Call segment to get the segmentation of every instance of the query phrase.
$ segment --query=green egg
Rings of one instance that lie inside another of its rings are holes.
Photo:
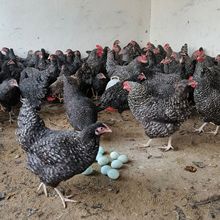
[[[123,163],[127,163],[128,161],[128,157],[125,155],[121,155],[118,157],[118,161],[119,160]]]
[[[120,175],[119,176],[119,171],[115,169],[111,169],[109,170],[108,170],[107,174],[110,179],[114,179],[114,180],[118,179]]]
[[[119,156],[119,154],[115,151],[114,151],[110,153],[110,157],[114,160],[116,160]]]
[[[123,165],[123,163],[119,160],[113,160],[111,163],[111,167],[117,169],[121,168]]]
[[[105,165],[101,167],[101,172],[103,175],[107,175],[108,170],[112,169],[111,168],[109,165]]]
[[[96,157],[96,161],[98,161],[99,158],[103,156],[102,154],[98,153]]]
[[[91,166],[89,167],[81,174],[85,175],[89,175],[93,173],[93,168]]]
[[[99,146],[98,154],[99,153],[100,154],[104,154],[105,152],[104,148],[101,146]]]
[[[98,158],[98,164],[101,166],[103,166],[109,163],[110,162],[108,157],[104,156],[102,156]]]

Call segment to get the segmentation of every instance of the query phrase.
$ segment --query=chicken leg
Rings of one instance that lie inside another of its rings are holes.
[[[9,123],[12,124],[14,122],[16,121],[12,118],[13,112],[11,110],[9,113]]]
[[[172,136],[170,136],[168,140],[168,145],[163,147],[158,148],[161,149],[165,151],[170,151],[168,150],[174,149],[174,148],[171,143],[172,141]]]
[[[54,188],[54,189],[59,196],[61,200],[64,207],[65,209],[66,207],[66,202],[69,202],[76,203],[77,201],[69,199],[69,198],[73,196],[68,196],[65,198],[61,192],[56,188]]]
[[[66,207],[66,202],[73,202],[73,203],[77,202],[77,201],[69,199],[71,197],[73,197],[71,195],[66,197],[66,199],[61,192],[56,188],[54,188],[54,189],[59,196],[61,200],[64,207],[65,209]],[[47,188],[46,190],[46,185],[42,182],[41,182],[37,190],[38,192],[42,187],[44,192],[44,193],[46,197],[48,197]]]
[[[216,131],[206,132],[212,134],[215,136],[218,134],[219,127],[218,125],[215,130]]]
[[[37,190],[38,192],[41,188],[42,186],[43,188],[43,190],[46,197],[48,197],[46,186],[45,184],[41,182]]]
[[[203,128],[209,123],[206,122],[204,123],[203,124],[203,125],[197,129],[193,130],[196,132],[200,133],[204,132]]]
[[[150,147],[150,143],[151,143],[153,139],[149,139],[146,145],[143,146],[148,147]]]

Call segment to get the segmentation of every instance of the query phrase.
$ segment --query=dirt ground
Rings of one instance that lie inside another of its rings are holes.
[[[99,120],[105,122],[111,126],[113,133],[102,138],[101,144],[108,151],[114,149],[121,153],[128,155],[130,162],[120,169],[120,178],[114,181],[101,174],[96,163],[92,166],[97,171],[91,176],[78,175],[59,185],[60,189],[65,191],[65,195],[72,194],[77,203],[69,203],[65,210],[53,189],[49,189],[49,197],[45,197],[44,193],[36,191],[40,180],[25,167],[25,155],[18,144],[15,135],[16,123],[9,126],[7,113],[0,113],[1,130],[0,135],[0,219],[48,219],[56,220],[61,219],[67,220],[72,219],[99,219],[104,220],[108,219],[121,220],[125,219],[130,220],[142,219],[159,220],[199,220],[220,219],[220,136],[204,133],[200,135],[193,132],[193,128],[201,125],[202,121],[196,116],[186,122],[174,136],[173,143],[176,151],[162,152],[157,148],[167,143],[167,139],[155,139],[150,148],[144,147],[148,139],[144,134],[142,127],[136,122],[129,111],[122,114],[127,120],[122,122],[119,113],[101,112]],[[61,104],[59,105],[47,105],[42,109],[41,114],[48,127],[55,129],[71,129],[67,121]],[[196,167],[197,171],[193,173],[183,169],[189,165]],[[215,129],[212,124],[204,128],[208,131]],[[193,162],[200,162],[197,167]]]

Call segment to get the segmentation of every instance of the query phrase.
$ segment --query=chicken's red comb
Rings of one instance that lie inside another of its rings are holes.
[[[48,102],[52,102],[52,101],[56,100],[56,98],[51,96],[48,96],[47,99]]]
[[[103,51],[103,47],[100,45],[96,45],[97,50],[98,49],[102,49]]]
[[[106,111],[113,112],[117,112],[117,109],[114,108],[109,106],[109,107],[106,108]]]
[[[201,63],[202,62],[204,62],[205,58],[201,56],[198,56],[196,60]]]

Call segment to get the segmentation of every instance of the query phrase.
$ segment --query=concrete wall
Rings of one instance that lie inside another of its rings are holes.
[[[114,40],[118,39],[125,43],[133,39],[145,43],[149,40],[150,20],[150,0],[139,0],[135,1],[131,0],[46,0],[0,0],[0,47],[6,46],[14,48],[17,54],[22,55],[29,49],[38,49],[42,47],[52,52],[56,49],[60,49],[64,50],[68,48],[79,49],[83,51],[94,48],[97,43],[103,45],[111,45]]]
[[[179,51],[181,45],[187,42],[191,50],[197,49],[198,47],[203,46],[207,51],[211,55],[215,55],[220,52],[220,30],[219,26],[220,16],[220,0],[165,0],[152,0],[151,7],[151,22],[150,37],[151,41],[156,44],[169,42],[174,49]]]

